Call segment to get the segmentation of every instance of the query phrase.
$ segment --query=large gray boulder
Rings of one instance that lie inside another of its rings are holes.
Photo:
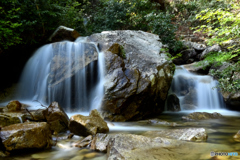
[[[164,110],[164,102],[166,99],[169,88],[172,80],[174,69],[174,65],[165,54],[160,54],[160,52],[162,45],[158,36],[153,34],[140,31],[133,31],[128,30],[124,31],[107,31],[100,33],[91,35],[87,40],[99,43],[100,50],[105,52],[105,63],[106,67],[105,84],[105,93],[101,109],[103,111],[103,115],[110,120],[115,121],[123,121],[136,119],[140,119],[151,114],[158,114]],[[122,47],[121,53],[117,53],[110,48],[117,43]]]
[[[221,47],[218,45],[214,45],[212,46],[207,48],[203,51],[201,55],[200,60],[203,60],[206,56],[207,55],[211,52],[220,52],[221,51]]]

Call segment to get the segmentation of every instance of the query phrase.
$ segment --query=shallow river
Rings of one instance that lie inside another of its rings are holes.
[[[207,142],[195,142],[198,148],[192,148],[192,150],[187,147],[186,148],[176,149],[176,152],[180,152],[183,154],[190,153],[188,159],[196,159],[196,154],[199,159],[216,159],[214,160],[223,159],[240,159],[240,147],[240,143],[234,141],[233,137],[237,132],[240,128],[240,112],[236,112],[223,110],[216,111],[220,113],[225,117],[222,119],[207,120],[203,120],[196,122],[190,122],[182,121],[181,117],[192,112],[177,112],[179,113],[166,112],[157,117],[156,118],[170,122],[176,122],[177,124],[181,124],[181,126],[167,126],[155,124],[148,124],[143,121],[137,122],[109,122],[108,125],[110,129],[110,133],[108,134],[120,133],[143,134],[145,131],[154,130],[185,128],[196,127],[200,128],[202,127],[206,129],[208,136]],[[107,156],[106,153],[94,152],[88,149],[71,148],[70,145],[71,143],[80,139],[82,137],[75,136],[70,140],[66,139],[66,133],[58,137],[58,144],[49,150],[39,151],[29,151],[29,153],[25,152],[8,158],[4,158],[4,160],[91,160],[105,160]],[[218,156],[217,158],[213,158],[209,155],[211,151],[220,152],[237,152],[239,156]],[[210,111],[211,114],[214,111]],[[70,117],[73,114],[69,114]]]

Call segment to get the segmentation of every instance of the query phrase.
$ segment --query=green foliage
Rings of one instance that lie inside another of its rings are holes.
[[[124,48],[121,44],[120,47],[120,56],[125,59],[126,59],[126,53]]]
[[[100,0],[98,5],[97,5],[92,13],[84,13],[89,16],[87,18],[88,22],[86,27],[88,32],[82,34],[88,34],[100,32],[106,30],[127,30],[125,29],[134,30],[141,30],[151,32],[159,35],[163,43],[168,45],[173,51],[178,51],[181,47],[181,43],[176,40],[175,36],[176,26],[171,23],[171,15],[160,11],[156,8],[160,5],[155,3],[154,3],[149,0],[107,0],[109,1]]]
[[[50,35],[60,24],[68,27],[75,28],[82,35],[89,35],[93,33],[96,33],[107,30],[141,30],[154,33],[159,35],[163,43],[168,45],[172,51],[176,51],[181,47],[181,43],[176,40],[175,36],[176,26],[171,21],[172,16],[167,13],[161,12],[158,10],[159,4],[151,2],[150,0],[92,0],[94,1],[82,0],[26,0],[22,1],[18,0],[2,0],[0,3],[0,10],[1,16],[0,25],[1,41],[0,48],[4,48],[6,49],[10,46],[18,44],[31,44],[45,41]]]
[[[217,78],[219,82],[218,86],[224,91],[225,91],[229,92],[234,93],[240,90],[240,62],[233,64],[230,66],[229,66],[223,70],[219,71],[220,70],[210,70],[210,74],[216,78]]]
[[[14,7],[14,3],[10,1],[5,1],[3,2],[8,2],[11,7],[8,9],[6,9],[0,6],[0,49],[1,47],[5,49],[6,49],[10,46],[20,43],[21,43],[22,39],[20,37],[20,33],[16,31],[22,26],[22,23],[19,23],[18,20],[18,13],[20,9],[21,8],[16,8]]]
[[[171,18],[172,20],[173,16],[167,13],[161,12],[151,12],[145,17],[147,17],[147,21],[151,31],[156,34],[159,35],[163,43],[168,45],[170,49],[171,49],[175,52],[176,52],[181,49],[182,49],[182,44],[181,42],[176,40],[175,36],[175,32],[177,28],[177,26],[171,23]]]
[[[47,39],[52,32],[60,25],[64,25],[70,27],[76,27],[79,23],[84,21],[81,17],[82,13],[79,9],[80,5],[77,1],[71,0],[66,1],[64,0],[26,0],[22,1],[18,0],[0,0],[0,35],[1,41],[0,48],[6,49],[10,46],[18,44],[29,44],[38,43]]]

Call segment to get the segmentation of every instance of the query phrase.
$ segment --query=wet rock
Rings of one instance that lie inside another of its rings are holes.
[[[35,122],[31,122],[29,123],[15,124],[8,126],[2,128],[0,134],[1,139],[4,146],[7,151],[11,151],[21,149],[36,148],[40,149],[41,148],[48,148],[52,146],[52,138],[51,131],[48,124],[45,122],[38,122],[40,123]]]
[[[88,136],[82,140],[78,141],[73,144],[74,147],[82,148],[85,147],[90,146],[90,145],[92,142],[93,137],[94,136],[90,135]]]
[[[178,126],[178,124],[174,122],[170,122],[158,119],[151,119],[147,120],[138,121],[138,123],[147,124],[161,125],[166,126]]]
[[[211,52],[220,52],[221,51],[221,47],[218,45],[214,45],[212,46],[207,48],[203,51],[201,55],[200,60],[203,60],[206,56],[208,54]]]
[[[94,138],[91,144],[91,149],[94,150],[100,151],[103,152],[107,152],[107,146],[109,142],[110,138],[111,139],[116,135],[108,134],[98,133]]]
[[[207,62],[199,64],[196,62],[195,63],[184,65],[185,68],[189,71],[194,73],[207,75],[209,72],[209,70],[211,66],[211,64]]]
[[[32,121],[45,122],[47,121],[45,115],[43,114],[47,112],[46,111],[45,109],[37,109],[39,110],[34,110],[27,112],[24,113],[25,117],[25,119]]]
[[[50,35],[49,41],[53,43],[56,42],[62,41],[64,40],[75,41],[79,36],[80,38],[80,34],[75,30],[71,28],[68,28],[64,26],[59,26],[51,36]]]
[[[71,133],[67,136],[68,139],[72,139],[72,138],[74,135],[75,134]]]
[[[46,118],[47,122],[49,125],[51,130],[58,133],[64,131],[68,129],[68,127],[69,119],[67,115],[61,107],[57,102],[52,102],[49,106],[43,113],[45,118]]]
[[[188,128],[184,129],[173,129],[157,131],[149,131],[143,134],[144,136],[151,137],[163,137],[173,139],[183,140],[190,141],[206,141],[208,136],[207,135],[206,130],[203,128]]]
[[[10,125],[20,123],[23,121],[25,116],[23,115],[25,114],[19,113],[7,112],[5,113],[0,113],[0,127],[4,127]]]
[[[1,158],[6,157],[8,156],[8,155],[4,153],[4,152],[0,150],[0,158],[3,157]]]
[[[240,142],[240,129],[233,137],[236,142]]]
[[[90,158],[88,159],[92,158],[91,159],[95,157],[95,156],[98,154],[94,152],[92,153],[88,153],[83,156],[86,158]]]
[[[170,111],[180,111],[181,110],[178,97],[174,94],[172,94],[168,96],[167,101],[167,110]]]
[[[195,58],[197,55],[196,51],[193,49],[188,49],[180,52],[181,56],[179,58],[175,58],[173,61],[174,64],[180,65],[190,63],[192,63]],[[190,61],[189,60],[189,59],[194,59]]]
[[[100,33],[91,35],[88,39],[95,42],[99,43],[99,47],[101,51],[104,51],[105,55],[106,74],[105,79],[105,93],[102,104],[101,109],[103,112],[104,117],[112,121],[121,121],[141,119],[149,115],[161,113],[164,109],[164,105],[173,75],[174,67],[173,63],[167,59],[170,59],[163,53],[159,54],[161,50],[162,44],[160,41],[159,36],[141,31],[133,31],[128,30],[124,31],[107,31]],[[126,58],[121,57],[110,49],[113,44],[117,43],[124,48]]]
[[[16,100],[12,100],[14,101],[10,101],[6,107],[6,108],[3,109],[4,112],[17,112],[21,111],[22,104],[18,101]]]
[[[177,145],[181,144],[181,142],[177,143],[173,140],[159,137],[153,138],[148,137],[139,135],[125,134],[118,134],[114,135],[103,135],[104,138],[98,139],[96,142],[97,146],[101,145],[102,150],[107,151],[107,155],[109,160],[118,159],[148,159],[162,159],[161,155],[151,152],[154,150],[158,147],[162,149],[175,143]],[[105,141],[102,143],[100,142]],[[99,148],[101,147],[96,147]]]
[[[70,131],[75,134],[78,135],[83,136],[94,135],[98,133],[104,133],[109,132],[109,129],[106,122],[104,121],[99,112],[96,109],[91,111],[89,116],[85,116],[78,114],[79,115],[75,115],[70,118],[69,127]]]
[[[196,120],[203,120],[212,119],[216,119],[223,118],[223,117],[220,113],[214,112],[215,113],[200,112],[194,112],[192,113],[187,116],[183,116],[182,119],[185,120],[189,121]]]

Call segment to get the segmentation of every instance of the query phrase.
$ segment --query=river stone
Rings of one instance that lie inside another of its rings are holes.
[[[240,142],[240,129],[233,137],[236,142]]]
[[[90,146],[90,145],[92,142],[93,137],[94,136],[91,135],[87,136],[87,137],[83,139],[73,143],[73,146],[76,147],[81,148],[85,147]]]
[[[218,45],[214,45],[212,46],[207,48],[203,51],[201,55],[200,60],[203,60],[206,56],[208,54],[211,52],[220,52],[221,51],[221,47]]]
[[[38,148],[38,149],[43,148],[48,148],[52,146],[52,138],[51,131],[49,125],[45,122],[28,122],[30,123],[15,124],[8,126],[2,128],[0,134],[1,139],[4,146],[7,151],[9,151],[21,149]]]
[[[189,121],[196,120],[203,120],[212,119],[216,119],[223,118],[223,117],[220,113],[214,112],[215,113],[200,112],[194,112],[192,113],[187,116],[183,116],[182,119],[185,120]]]
[[[153,137],[163,137],[173,139],[183,140],[190,141],[206,141],[208,136],[207,135],[206,130],[203,128],[188,128],[184,129],[173,129],[157,131],[149,131],[143,134],[144,136]]]
[[[137,159],[141,160],[152,159],[171,159],[177,159],[176,155],[172,154],[173,152],[169,153],[169,149],[172,150],[169,148],[180,148],[188,143],[185,142],[161,137],[153,137],[155,138],[140,135],[126,134],[114,134],[110,135],[102,134],[97,134],[96,137],[97,138],[96,143],[96,150],[100,151],[107,152],[108,160],[121,159]],[[168,153],[172,155],[169,157]],[[174,155],[175,158],[173,158],[173,155]],[[179,153],[174,153],[177,154]]]
[[[155,118],[156,119],[151,119],[138,121],[138,123],[145,124],[152,124],[156,125],[171,126],[176,126],[180,125],[175,122],[170,122]]]
[[[0,127],[3,127],[14,124],[21,123],[21,121],[25,121],[24,120],[25,115],[21,113],[11,112],[8,112],[4,113],[0,113]]]
[[[104,133],[109,132],[109,129],[106,122],[104,121],[99,112],[95,109],[90,112],[89,116],[84,116],[79,114],[75,115],[74,115],[70,118],[69,127],[70,131],[76,135],[83,136],[94,135],[98,133]]]
[[[188,49],[192,48],[198,51],[202,51],[206,49],[207,48],[205,44],[198,43],[189,41],[181,41],[183,42],[183,46],[185,46],[185,48],[190,48]]]
[[[12,100],[14,101],[10,101],[7,105],[6,108],[3,109],[4,112],[17,112],[21,111],[22,104],[18,101],[16,100]]]
[[[191,64],[184,65],[184,69],[185,68],[189,71],[194,73],[207,75],[209,72],[209,70],[211,66],[212,65],[208,62],[200,61],[204,63],[198,64],[198,62],[195,62]]]
[[[167,99],[167,110],[170,111],[180,111],[181,110],[178,97],[174,94],[170,94]]]
[[[101,33],[94,34],[87,38],[89,41],[98,42],[100,50],[104,52],[106,69],[105,82],[105,93],[101,107],[104,117],[112,121],[122,121],[142,119],[144,117],[154,114],[160,114],[164,109],[164,105],[172,79],[174,70],[174,66],[171,60],[170,61],[166,54],[160,54],[162,46],[159,36],[141,31],[120,30],[118,31],[105,31]],[[116,43],[122,46],[124,50],[126,58],[124,58],[112,52],[110,47]]]
[[[64,131],[66,131],[68,128],[69,119],[67,115],[61,107],[57,102],[52,102],[49,106],[43,113],[45,118],[46,118],[47,122],[49,125],[51,130],[58,133]]]
[[[59,42],[64,40],[75,41],[79,36],[80,38],[80,34],[75,30],[74,29],[63,26],[59,26],[50,37],[49,40],[49,41],[53,43],[54,42]]]

